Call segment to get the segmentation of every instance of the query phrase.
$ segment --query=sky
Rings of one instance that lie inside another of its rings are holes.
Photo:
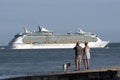
[[[76,32],[80,29],[87,32],[92,32],[96,34],[103,40],[108,40],[111,42],[120,42],[120,36],[119,38],[120,31],[119,33],[120,27],[120,0],[0,0],[0,45],[7,45],[12,38],[14,38],[14,35],[18,33],[24,32],[23,28],[25,27],[31,31],[38,30],[38,25],[41,25],[49,30],[54,32],[54,34],[65,34],[68,32]]]

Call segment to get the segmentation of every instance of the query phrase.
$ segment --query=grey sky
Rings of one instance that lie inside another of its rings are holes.
[[[76,31],[80,28],[84,30],[84,31],[93,32],[97,34],[102,40],[108,40],[112,42],[120,42],[120,36],[119,38],[120,31],[119,33],[120,27],[120,0],[0,0],[0,41],[0,45],[5,45],[13,38],[16,33],[23,32],[23,27],[26,27],[30,29],[31,31],[36,30],[38,25],[43,25],[43,26],[57,34],[64,34],[70,31],[76,32],[74,31]]]

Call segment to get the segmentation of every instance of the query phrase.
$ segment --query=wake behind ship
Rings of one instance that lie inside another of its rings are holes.
[[[87,42],[89,43],[87,44],[91,47],[89,48],[102,48],[106,46],[109,42],[110,41],[102,41],[97,35],[93,33],[85,32],[81,30],[79,32],[73,33],[68,33],[64,35],[54,35],[53,32],[48,31],[48,30],[43,27],[38,26],[39,30],[37,31],[31,32],[26,29],[27,28],[23,29],[26,31],[24,33],[20,34],[16,34],[15,36],[10,42],[8,46],[11,49],[55,49],[70,48],[74,48],[74,47],[76,44],[76,42],[80,42],[80,44],[83,48],[84,47],[84,43]]]

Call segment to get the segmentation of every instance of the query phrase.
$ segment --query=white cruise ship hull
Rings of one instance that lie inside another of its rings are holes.
[[[13,44],[8,46],[10,47],[8,48],[13,49],[66,49],[69,48],[67,49],[74,48],[76,44]],[[108,41],[99,41],[97,42],[89,42],[88,44],[90,48],[103,48],[110,42]],[[84,47],[84,43],[80,43],[80,46],[83,47]]]
[[[10,42],[8,47],[10,48],[8,49],[59,49],[74,48],[77,42],[81,42],[80,45],[82,47],[84,47],[84,43],[87,42],[88,42],[89,47],[92,48],[103,48],[110,42],[108,41],[103,41],[98,37],[94,34],[93,33],[89,33],[81,31],[77,33],[65,35],[53,35],[53,33],[43,28],[39,28],[39,31],[35,32],[29,32],[29,31],[25,29],[25,33],[15,35],[15,36]]]

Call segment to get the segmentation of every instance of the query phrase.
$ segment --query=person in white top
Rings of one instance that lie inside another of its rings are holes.
[[[90,62],[89,64],[90,56],[90,49],[88,45],[88,41],[86,44],[85,42],[84,52],[83,56],[83,60],[85,68],[85,69],[89,69]]]

